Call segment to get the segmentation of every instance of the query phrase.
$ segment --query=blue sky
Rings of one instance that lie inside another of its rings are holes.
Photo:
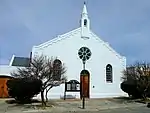
[[[62,34],[79,27],[79,22],[83,5],[83,0],[0,0],[0,64],[8,64],[13,54],[17,56],[23,56],[28,57],[33,45],[37,45],[44,42],[49,40],[60,34]],[[122,55],[127,56],[127,64],[130,64],[138,60],[150,61],[150,50],[149,52],[150,44],[150,0],[87,0],[87,7],[89,15],[91,22],[91,29],[103,40],[109,42],[112,47],[118,52]]]

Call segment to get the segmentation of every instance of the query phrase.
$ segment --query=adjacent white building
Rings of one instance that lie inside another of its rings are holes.
[[[39,45],[33,46],[32,51],[32,58],[37,56],[40,55],[46,55],[50,57],[52,56],[56,57],[63,63],[64,63],[67,68],[67,70],[66,74],[68,78],[68,80],[75,80],[80,81],[80,73],[82,70],[83,65],[81,60],[78,55],[78,52],[81,47],[87,47],[91,52],[92,53],[90,58],[86,63],[86,70],[88,70],[90,74],[89,81],[89,98],[100,98],[111,97],[122,96],[126,94],[120,89],[120,87],[122,72],[126,66],[126,58],[118,53],[113,49],[110,46],[107,42],[105,42],[94,33],[90,28],[91,25],[86,6],[86,4],[84,4],[83,10],[81,15],[80,26],[80,27],[69,32],[58,36],[55,38],[51,40]],[[62,86],[52,88],[49,93],[48,96],[50,98],[59,98],[63,97],[65,88],[64,85],[60,85]],[[80,97],[80,93],[72,92],[67,92],[67,94],[75,96],[78,98]]]

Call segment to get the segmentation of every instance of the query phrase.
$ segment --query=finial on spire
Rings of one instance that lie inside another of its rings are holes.
[[[86,4],[85,0],[84,2],[84,6]]]

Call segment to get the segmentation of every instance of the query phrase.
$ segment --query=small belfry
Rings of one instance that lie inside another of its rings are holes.
[[[81,20],[80,19],[81,24],[80,22],[81,32],[81,37],[84,38],[89,38],[90,22],[88,15],[86,4],[84,1],[83,11],[82,9]]]

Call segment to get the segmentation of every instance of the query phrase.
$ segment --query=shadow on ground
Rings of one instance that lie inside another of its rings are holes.
[[[117,102],[130,103],[139,103],[148,104],[146,103],[150,102],[150,99],[148,97],[147,100],[139,99],[134,98],[130,97],[117,97],[112,99]]]
[[[47,109],[48,107],[48,109],[54,106],[55,105],[57,105],[53,102],[47,102],[47,105],[43,107],[41,101],[34,99],[33,99],[30,101],[23,102],[21,103],[17,101],[14,99],[8,99],[10,100],[6,100],[5,102],[8,107],[7,108],[9,107],[9,110],[14,109],[18,109],[18,108],[23,110],[30,109]]]
[[[15,100],[16,99],[12,99],[4,101],[8,104],[26,104],[37,103],[41,103],[39,100],[33,99],[29,101],[20,102]]]

